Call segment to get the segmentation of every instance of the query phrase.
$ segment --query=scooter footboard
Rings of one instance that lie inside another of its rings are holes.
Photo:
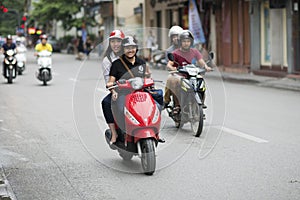
[[[141,139],[148,138],[155,138],[153,139],[157,140],[157,135],[154,129],[152,128],[142,128],[144,129],[139,129],[134,132],[134,143],[135,143]]]

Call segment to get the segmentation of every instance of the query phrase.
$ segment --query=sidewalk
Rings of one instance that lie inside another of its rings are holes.
[[[217,71],[213,71],[213,72],[206,73],[205,77],[208,78],[216,78],[220,79],[220,75],[224,81],[236,82],[255,85],[263,87],[269,87],[273,88],[290,90],[295,91],[299,91],[300,93],[300,75],[289,75],[283,78],[276,78],[272,77],[262,76],[255,75],[251,73],[244,74],[224,72]]]

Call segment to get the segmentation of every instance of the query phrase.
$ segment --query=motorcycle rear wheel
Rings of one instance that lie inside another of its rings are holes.
[[[141,149],[142,153],[141,162],[143,170],[146,175],[153,175],[154,171],[155,173],[156,163],[156,159],[155,152],[154,143],[153,139],[149,138],[141,141]]]
[[[193,118],[191,122],[191,128],[195,135],[195,137],[199,137],[201,135],[203,128],[203,119],[204,121],[203,114],[203,110],[202,105],[199,105],[196,103],[193,104],[192,114]]]

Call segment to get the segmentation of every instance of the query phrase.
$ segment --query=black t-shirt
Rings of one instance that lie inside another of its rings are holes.
[[[132,77],[126,68],[123,64],[120,59],[116,59],[112,64],[109,75],[115,77],[117,82],[120,79],[124,79],[128,80],[128,79],[132,78]],[[146,64],[144,60],[141,59],[136,56],[135,59],[135,63],[133,64],[131,63],[126,59],[124,53],[122,56],[123,61],[125,62],[132,73],[133,73],[134,77],[144,77],[145,75],[146,68]]]
[[[13,49],[17,48],[16,47],[15,43],[11,43],[11,44],[9,47],[7,43],[3,44],[2,46],[5,52],[8,50]]]

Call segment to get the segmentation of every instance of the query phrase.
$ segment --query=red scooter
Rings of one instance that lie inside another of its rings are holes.
[[[156,167],[156,148],[159,141],[160,143],[159,135],[161,119],[161,115],[159,107],[156,103],[151,94],[150,88],[154,85],[154,80],[150,78],[144,78],[136,77],[128,80],[120,80],[116,82],[114,86],[113,86],[108,89],[117,88],[122,92],[126,91],[124,110],[125,126],[124,130],[117,128],[118,137],[117,141],[113,146],[117,147],[112,149],[118,150],[120,156],[125,160],[132,160],[133,155],[137,155],[141,158],[141,162],[144,173],[151,176],[154,172]],[[108,128],[105,133],[107,143],[109,144],[111,137],[111,132]],[[117,112],[113,115],[116,116]]]

